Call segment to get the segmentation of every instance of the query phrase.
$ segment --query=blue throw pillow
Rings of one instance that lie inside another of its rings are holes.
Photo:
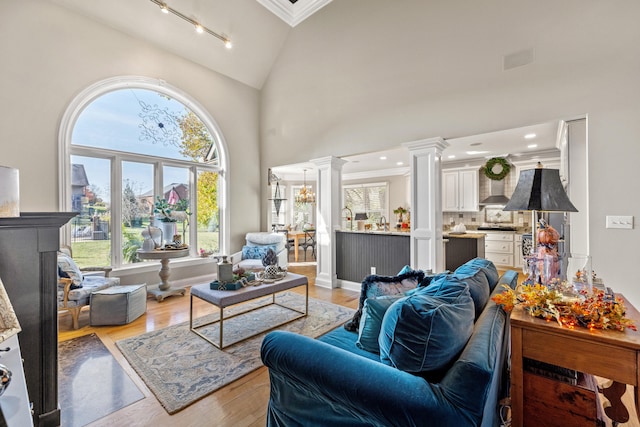
[[[500,276],[497,269],[492,261],[482,258],[474,258],[456,269],[455,273],[468,271],[480,269],[486,275],[489,285],[491,293],[496,286],[499,280]]]
[[[490,283],[487,275],[488,267],[485,263],[476,262],[477,258],[460,266],[453,274],[448,276],[446,280],[456,280],[467,284],[472,298],[475,304],[475,319],[479,316],[489,299],[491,291]]]
[[[401,294],[394,296],[384,296],[366,299],[364,305],[362,312],[362,316],[360,320],[358,339],[356,342],[356,346],[363,350],[378,354],[379,352],[378,338],[380,334],[382,322],[384,316],[387,310],[394,302],[403,297]]]
[[[405,274],[409,273],[413,271],[414,271],[409,265],[405,265],[400,271],[397,275],[399,276]]]
[[[391,305],[384,316],[379,338],[380,358],[381,362],[407,372],[422,374],[437,371],[447,366],[459,353],[464,347],[472,333],[474,324],[474,304],[467,286],[461,283],[450,283],[448,287],[436,296],[426,294],[422,291],[400,299]]]
[[[262,259],[266,254],[269,249],[275,250],[275,245],[253,246],[248,246],[244,245],[242,249],[242,259]]]
[[[445,271],[440,273],[432,274],[425,275],[425,276],[421,282],[420,281],[419,287],[424,287],[429,286],[432,282],[436,281],[442,277],[446,276],[452,273],[448,270]]]

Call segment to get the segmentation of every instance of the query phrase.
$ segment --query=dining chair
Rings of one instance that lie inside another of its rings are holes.
[[[312,254],[314,261],[316,258],[316,241],[315,230],[304,230],[304,240],[301,246],[304,250],[304,257],[306,262],[307,253],[307,249],[310,248],[312,249]]]

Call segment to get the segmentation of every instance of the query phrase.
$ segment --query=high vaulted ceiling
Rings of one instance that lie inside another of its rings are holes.
[[[221,41],[208,34],[197,34],[189,23],[171,14],[163,14],[158,6],[149,0],[51,0],[52,2],[74,11],[96,21],[151,43],[157,46],[257,89],[262,87],[280,50],[292,27],[296,25],[327,4],[331,0],[298,0],[294,2],[287,0],[164,0],[167,5],[215,32],[231,39],[234,48],[227,50]]]

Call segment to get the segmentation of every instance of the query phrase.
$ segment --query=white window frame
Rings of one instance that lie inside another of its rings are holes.
[[[350,189],[372,187],[385,187],[385,205],[382,209],[381,216],[384,216],[389,223],[389,182],[367,182],[369,183],[351,184],[346,184],[342,186],[341,199],[341,206],[346,206],[345,195],[345,190]],[[371,223],[371,221],[367,219],[366,223]],[[354,210],[353,215],[355,216],[356,212]]]
[[[121,223],[121,196],[122,192],[121,171],[121,160],[128,160],[156,165],[154,180],[154,193],[163,186],[162,172],[163,166],[190,167],[190,200],[197,200],[196,169],[212,170],[219,174],[218,192],[220,253],[230,253],[229,205],[228,200],[229,188],[228,175],[229,165],[227,144],[219,126],[206,110],[194,99],[186,93],[162,80],[139,76],[119,76],[100,81],[86,88],[73,99],[63,115],[59,132],[59,205],[62,211],[71,211],[71,155],[106,158],[111,160],[111,183],[112,227]],[[210,133],[218,154],[218,165],[214,167],[183,160],[158,158],[132,153],[124,153],[92,147],[72,146],[72,135],[77,119],[89,104],[101,96],[116,90],[133,88],[150,90],[164,94],[176,100],[192,111],[203,123]],[[121,233],[112,233],[112,264],[116,267],[122,267],[122,253],[114,248],[122,248]],[[61,243],[70,245],[70,226],[64,226],[61,232]],[[196,245],[190,245],[190,257],[198,257]],[[190,241],[195,242],[196,227],[190,227]],[[134,268],[137,264],[127,264],[128,268]]]

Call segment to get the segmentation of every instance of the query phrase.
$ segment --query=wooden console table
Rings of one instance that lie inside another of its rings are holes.
[[[532,317],[520,307],[516,307],[511,314],[511,386],[512,426],[517,427],[524,426],[523,412],[523,357],[586,373],[609,379],[615,382],[634,386],[634,400],[637,414],[640,414],[638,407],[640,400],[640,332],[627,329],[622,332],[610,330],[599,330],[591,331],[585,328],[577,327],[573,329],[561,326],[556,321],[547,321]],[[628,317],[633,319],[637,327],[640,327],[640,313],[623,297]]]

